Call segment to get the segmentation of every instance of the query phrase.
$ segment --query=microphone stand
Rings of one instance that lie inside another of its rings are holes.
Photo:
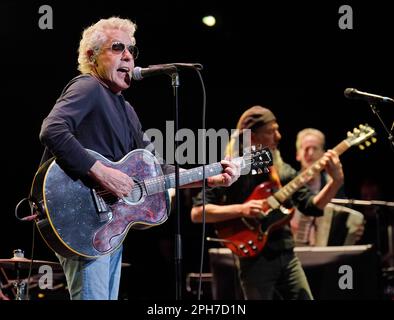
[[[180,200],[179,169],[179,165],[177,159],[177,152],[179,144],[176,138],[177,133],[179,128],[179,106],[178,99],[179,75],[177,72],[171,74],[173,90],[175,107],[175,111],[174,142],[175,149],[174,153],[175,173],[175,204],[176,222],[175,245],[175,268],[176,290],[176,300],[181,300],[182,296],[182,242],[180,230],[181,226],[180,215]]]
[[[15,262],[16,279],[13,284],[15,289],[16,289],[15,300],[26,300],[25,292],[25,288],[26,284],[25,281],[20,279],[20,271],[21,269],[20,262]],[[17,258],[23,258],[24,256],[24,251],[20,249],[15,249],[14,252],[14,257]]]
[[[388,139],[390,143],[390,146],[393,152],[394,152],[394,139],[393,135],[394,127],[394,121],[393,123],[390,131],[389,131],[381,117],[378,109],[377,108],[375,103],[371,102],[369,102],[370,108],[371,106],[372,111],[377,117],[381,123],[388,136]]]
[[[23,279],[22,281],[20,278],[20,269],[19,262],[15,264],[16,274],[16,279],[14,283],[14,287],[16,290],[15,300],[25,300],[25,286],[26,284]]]
[[[198,64],[178,63],[171,63],[173,64],[163,65],[167,67],[161,71],[171,76],[173,90],[175,109],[175,122],[174,129],[175,133],[174,138],[174,148],[175,146],[174,155],[175,177],[175,201],[174,208],[176,216],[175,246],[175,268],[176,290],[176,300],[181,300],[182,296],[182,270],[181,266],[182,260],[182,242],[180,230],[181,229],[180,210],[180,183],[179,164],[177,160],[177,155],[179,143],[176,138],[177,133],[179,129],[179,113],[178,92],[178,88],[180,84],[178,70],[178,68],[189,68],[200,70],[202,69],[202,65]]]

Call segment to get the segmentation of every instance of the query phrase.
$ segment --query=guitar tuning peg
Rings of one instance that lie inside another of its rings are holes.
[[[360,150],[364,150],[366,148],[364,146],[360,144],[359,147]]]
[[[364,125],[360,124],[359,127],[362,131],[363,130],[366,128]]]
[[[371,142],[369,141],[365,141],[366,148],[367,146],[368,148],[371,144]]]
[[[374,137],[371,138],[372,143],[376,143],[377,141],[378,140]]]
[[[347,135],[348,137],[352,137],[353,135],[353,133],[349,131],[348,130]]]
[[[360,132],[361,131],[357,128],[354,128],[353,131],[355,134],[359,134]]]

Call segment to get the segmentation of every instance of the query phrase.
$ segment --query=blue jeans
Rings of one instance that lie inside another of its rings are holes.
[[[94,259],[89,259],[82,257],[66,258],[56,254],[63,268],[66,278],[71,300],[118,300],[121,270],[122,252],[123,248],[122,246],[111,254]]]

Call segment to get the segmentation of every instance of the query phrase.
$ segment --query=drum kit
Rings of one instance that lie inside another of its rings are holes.
[[[26,288],[32,289],[40,286],[40,280],[45,274],[42,273],[41,268],[45,267],[44,271],[51,270],[51,274],[52,280],[59,282],[51,289],[56,289],[65,288],[65,278],[62,267],[59,262],[55,262],[42,260],[33,260],[25,258],[23,250],[19,249],[13,250],[13,257],[6,259],[0,259],[0,300],[10,300],[9,296],[13,296],[15,300],[29,300],[29,295]],[[14,274],[16,278],[12,279],[8,278],[5,270],[8,270]],[[33,275],[26,277],[21,277],[29,271],[33,271]],[[122,268],[130,267],[131,263],[121,263]],[[5,290],[7,294],[4,293]]]
[[[43,275],[40,270],[42,266],[52,271],[52,279],[62,279],[64,276],[60,263],[56,262],[41,260],[33,260],[25,258],[23,250],[19,249],[15,249],[13,258],[4,259],[0,259],[0,273],[2,277],[0,279],[0,300],[9,300],[9,297],[1,291],[9,289],[10,288],[15,300],[24,300],[28,299],[26,292],[26,286],[27,284],[30,288],[38,286],[39,280]],[[27,278],[21,277],[22,273],[29,270],[36,272],[37,270],[41,272]],[[10,279],[8,278],[5,270],[13,271],[15,275],[15,279]]]

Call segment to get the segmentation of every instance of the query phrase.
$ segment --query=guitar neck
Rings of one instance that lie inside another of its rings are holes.
[[[282,203],[290,198],[297,190],[303,186],[313,177],[323,170],[323,166],[321,162],[322,158],[321,158],[312,165],[297,176],[287,184],[278,191],[273,194],[273,195],[278,201]],[[345,140],[344,140],[332,149],[338,153],[339,156],[352,146]]]
[[[144,181],[146,189],[148,195],[163,192],[168,189],[175,188],[176,184],[175,177],[175,173],[151,178]],[[203,180],[203,166],[202,166],[184,171],[180,171],[179,176],[179,185],[181,186],[196,182]],[[219,162],[205,166],[205,178],[206,178],[220,174],[223,170],[220,162]],[[232,162],[237,162],[241,164],[241,169],[243,166],[243,157],[239,157],[232,160]]]

